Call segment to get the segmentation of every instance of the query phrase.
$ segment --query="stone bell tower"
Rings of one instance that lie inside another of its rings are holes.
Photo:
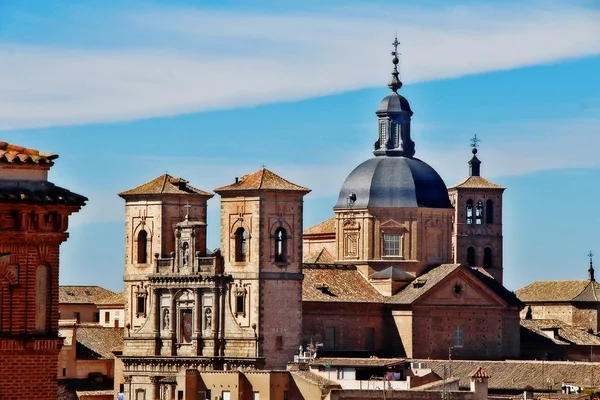
[[[454,262],[473,267],[482,267],[502,284],[503,278],[503,245],[502,222],[502,198],[505,188],[484,178],[480,174],[481,161],[476,157],[479,140],[476,135],[472,138],[473,155],[469,163],[469,176],[448,190],[451,201],[455,209],[452,246]]]
[[[229,339],[226,352],[233,354],[264,357],[266,369],[282,368],[292,359],[301,343],[302,311],[302,251],[303,197],[311,190],[291,183],[263,167],[257,172],[238,179],[232,184],[214,190],[221,196],[221,248],[224,259],[225,274],[232,276],[233,281],[226,307],[229,313],[225,317],[226,335]]]
[[[57,155],[0,142],[0,399],[24,398],[31,399],[56,399],[58,389],[56,380],[58,355],[63,340],[58,335],[59,245],[68,239],[68,219],[71,214],[80,210],[87,198],[57,186],[47,180],[48,171],[53,165]]]

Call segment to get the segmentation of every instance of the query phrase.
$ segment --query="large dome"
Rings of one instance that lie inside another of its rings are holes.
[[[392,156],[377,156],[362,163],[352,171],[343,183],[335,209],[349,209],[349,196],[355,194],[356,198],[351,208],[410,208],[414,207],[435,208],[452,208],[445,183],[434,169],[424,162],[415,158]]]

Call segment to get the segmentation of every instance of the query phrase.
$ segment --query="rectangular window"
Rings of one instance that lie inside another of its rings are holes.
[[[276,342],[275,344],[276,350],[282,350],[283,346],[283,337],[281,336],[276,336]]]
[[[366,327],[365,330],[365,350],[371,350],[371,351],[375,350],[375,328],[373,327]]]
[[[73,317],[79,324],[80,320],[80,312],[74,312],[73,315]]]
[[[97,323],[100,322],[100,313],[98,312],[94,312],[94,321],[92,321]]]
[[[62,376],[65,377],[66,375],[66,368],[62,368]]]
[[[205,400],[211,400],[212,398],[211,393],[211,389],[206,389],[205,396]]]
[[[283,400],[288,400],[288,392],[289,391],[285,390],[283,392]]]
[[[179,389],[177,399],[180,400],[184,400],[184,393],[181,389],[180,391]]]
[[[337,373],[337,379],[348,380],[353,380],[355,376],[355,372],[354,368],[349,368],[343,367],[345,368],[338,368]]]
[[[253,395],[252,400],[260,400],[260,397],[259,392],[253,392]]]
[[[192,318],[192,309],[181,309],[180,334],[180,343],[187,344],[191,344],[192,340],[192,331],[193,327]]]
[[[222,391],[222,400],[231,400],[231,396],[229,391]]]
[[[138,296],[137,299],[136,306],[137,304],[136,313],[139,315],[137,316],[143,315],[141,316],[145,316],[145,310],[146,300],[145,296]]]
[[[104,315],[104,321],[105,323],[109,323],[110,321],[110,312],[105,312]]]
[[[324,339],[323,348],[327,350],[334,350],[335,348],[335,327],[325,327],[325,332]]]
[[[464,334],[463,327],[460,325],[456,325],[454,329],[454,347],[461,348],[463,347],[464,343]]]
[[[236,305],[235,312],[238,313],[244,313],[245,311],[245,302],[244,295],[236,295]]]
[[[401,256],[401,234],[383,234],[384,242],[384,256]]]

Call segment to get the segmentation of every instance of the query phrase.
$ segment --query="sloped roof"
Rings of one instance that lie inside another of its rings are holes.
[[[59,303],[68,304],[95,304],[99,301],[106,299],[108,297],[115,295],[115,293],[107,289],[97,286],[59,286]]]
[[[375,357],[371,358],[329,357],[320,357],[310,362],[310,365],[325,366],[323,365],[352,367],[384,367],[402,364],[406,364],[407,360],[403,358],[379,358]]]
[[[448,188],[448,189],[461,188],[486,189],[507,189],[500,185],[494,183],[480,176],[469,176],[455,185]]]
[[[7,143],[8,142],[0,142],[0,163],[25,164],[44,164],[50,166],[54,165],[53,164],[52,160],[58,158],[58,155],[44,152]]]
[[[311,252],[303,257],[303,263],[324,264],[329,264],[335,261],[334,257],[325,248],[321,248],[323,249]]]
[[[334,216],[322,222],[307,229],[303,233],[304,235],[327,234],[335,234],[335,222],[336,218]]]
[[[469,374],[470,377],[475,378],[490,378],[490,375],[480,366],[479,366]]]
[[[460,389],[467,389],[471,386],[469,374],[475,369],[481,366],[490,376],[488,386],[490,390],[516,390],[523,391],[529,384],[535,391],[560,390],[563,382],[568,382],[584,386],[592,386],[592,379],[595,379],[594,386],[596,386],[600,372],[600,363],[553,361],[529,361],[509,360],[505,361],[427,360],[412,360],[425,363],[439,376],[444,376],[444,368],[452,370],[452,375],[460,378]]]
[[[519,299],[525,303],[536,302],[570,302],[574,301],[587,302],[597,302],[600,295],[600,284],[594,281],[586,280],[566,280],[562,281],[540,281],[534,282],[520,289],[515,292]]]
[[[299,370],[290,371],[291,375],[296,376],[309,382],[317,385],[320,387],[326,387],[330,389],[341,389],[342,387],[338,382],[330,380],[319,375],[309,371]]]
[[[370,279],[387,279],[406,280],[410,280],[414,279],[414,276],[400,268],[395,266],[391,266],[385,269],[374,273],[370,276]]]
[[[401,291],[388,299],[387,303],[394,304],[411,304],[430,290],[432,289],[447,276],[457,269],[461,268],[466,272],[491,290],[496,295],[505,301],[508,305],[521,307],[523,305],[516,296],[497,281],[485,274],[475,269],[463,267],[459,264],[444,264],[431,268],[418,277]]]
[[[309,193],[310,189],[297,185],[279,176],[266,168],[263,168],[252,174],[245,175],[235,183],[214,189],[215,192],[238,191],[262,190],[291,191]]]
[[[303,268],[304,278],[302,286],[302,301],[329,302],[346,302],[369,303],[384,303],[384,298],[374,287],[369,284],[356,268],[355,266],[314,264],[303,264]]]
[[[126,290],[123,290],[122,292],[116,293],[105,298],[95,303],[98,305],[124,305],[125,303]]]
[[[114,358],[113,349],[123,345],[123,328],[107,328],[99,326],[80,326],[76,328],[76,340],[77,344],[76,353],[77,359],[109,359]]]
[[[153,195],[166,194],[185,195],[194,194],[203,196],[212,197],[212,194],[193,187],[189,185],[187,180],[178,177],[174,177],[168,174],[164,174],[150,181],[135,188],[119,193],[120,197],[136,195]]]
[[[521,319],[520,321],[521,327],[545,339],[549,340],[559,345],[567,345],[571,344],[589,346],[600,346],[600,339],[598,336],[591,334],[584,330],[567,324],[561,321],[553,319]],[[558,337],[556,338],[550,337],[543,331],[552,329],[557,329]]]
[[[47,204],[60,205],[83,206],[88,199],[84,196],[72,192],[47,181],[37,180],[3,179],[0,188],[0,201],[3,202],[35,204]]]

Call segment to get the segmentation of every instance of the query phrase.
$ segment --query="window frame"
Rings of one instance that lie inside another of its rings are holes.
[[[148,233],[145,229],[141,229],[138,233],[136,238],[137,248],[137,253],[136,264],[148,264]]]
[[[463,348],[464,346],[464,327],[461,325],[455,325],[454,328],[454,343],[453,347],[456,348]]]
[[[397,231],[386,231],[382,233],[382,257],[402,257],[402,252],[403,248],[402,243],[402,233]],[[398,239],[393,241],[387,239],[391,239],[392,237]],[[391,243],[395,246],[390,246]],[[393,250],[397,250],[396,251],[392,253]]]
[[[478,200],[475,206],[475,225],[482,225],[484,222],[484,206],[482,201]]]
[[[274,262],[277,264],[287,264],[288,259],[287,248],[287,244],[288,238],[287,231],[281,226],[275,230],[274,237]]]
[[[239,226],[236,230],[234,236],[234,256],[235,262],[248,262],[248,234],[244,227]]]
[[[466,202],[466,206],[465,208],[466,212],[466,216],[465,220],[467,224],[471,225],[474,221],[474,204],[472,199],[468,199]]]
[[[473,267],[477,265],[477,259],[476,250],[474,246],[468,246],[467,249],[467,255],[466,253],[467,262],[466,262],[468,267]],[[471,258],[470,253],[471,251],[472,256]]]
[[[488,224],[494,224],[494,202],[492,199],[488,199],[485,204],[485,223]]]

